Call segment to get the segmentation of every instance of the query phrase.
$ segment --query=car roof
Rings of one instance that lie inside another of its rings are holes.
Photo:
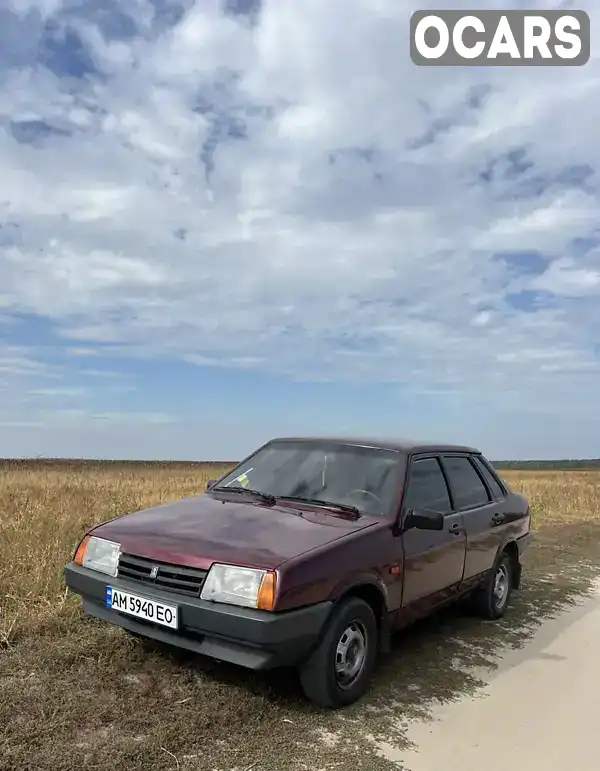
[[[286,437],[277,437],[270,441],[275,442],[293,441],[298,442],[316,442],[333,443],[374,448],[395,451],[407,454],[418,452],[461,452],[473,454],[481,454],[481,451],[476,448],[463,445],[414,440],[405,438],[401,439],[388,439],[368,437],[328,436],[290,436]]]

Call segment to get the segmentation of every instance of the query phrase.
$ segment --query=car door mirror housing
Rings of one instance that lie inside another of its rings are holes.
[[[208,490],[215,484],[217,480],[213,479],[209,479],[206,486],[206,490]]]
[[[413,529],[436,531],[440,531],[444,529],[444,515],[440,512],[424,509],[410,509],[406,514],[403,530]]]

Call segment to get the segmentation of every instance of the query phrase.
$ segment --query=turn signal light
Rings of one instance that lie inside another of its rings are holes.
[[[275,605],[276,585],[276,574],[273,572],[267,572],[264,576],[261,583],[258,595],[257,604],[258,609],[266,611],[272,611]]]
[[[91,536],[87,535],[89,536],[85,536],[78,547],[74,557],[74,561],[78,566],[83,566],[83,562],[89,541]]]

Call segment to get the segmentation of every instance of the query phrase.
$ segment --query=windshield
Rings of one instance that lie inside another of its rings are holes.
[[[216,487],[244,488],[278,497],[296,497],[356,507],[360,512],[377,516],[389,516],[399,484],[399,454],[394,451],[335,443],[303,441],[276,441],[267,445],[221,480]]]

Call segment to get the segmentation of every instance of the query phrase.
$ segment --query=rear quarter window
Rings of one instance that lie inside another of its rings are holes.
[[[483,477],[491,491],[492,495],[495,499],[505,498],[505,492],[494,474],[482,460],[478,457],[473,457],[472,460],[479,472]]]

